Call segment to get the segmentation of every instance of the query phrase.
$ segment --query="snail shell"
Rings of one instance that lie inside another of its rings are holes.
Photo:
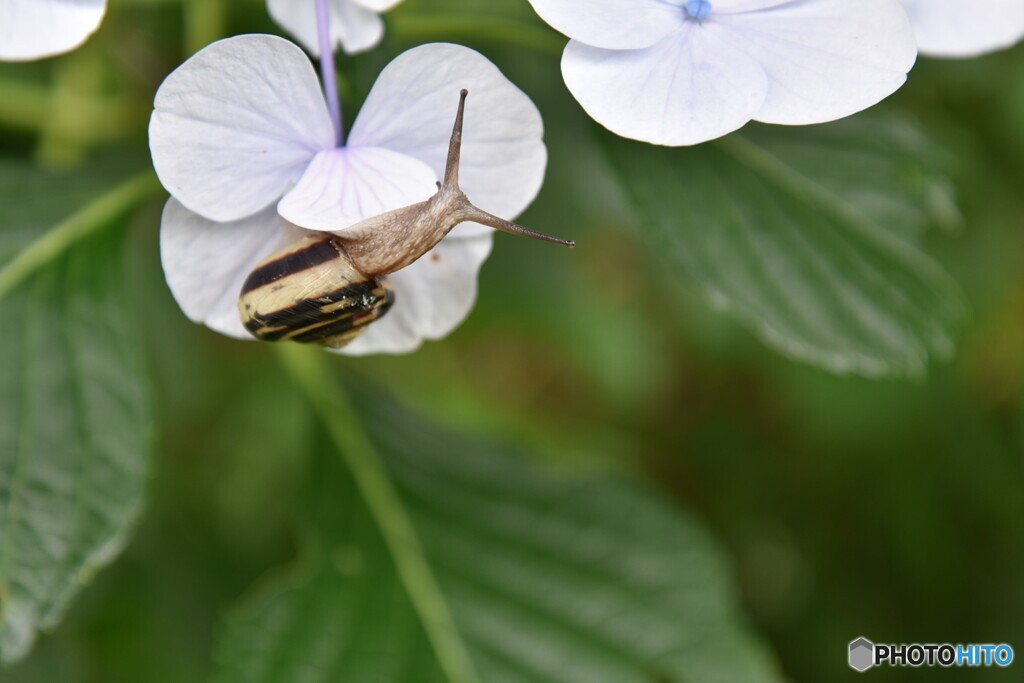
[[[383,277],[413,263],[430,250],[459,223],[472,221],[512,234],[573,247],[576,243],[536,232],[483,211],[473,205],[459,188],[458,179],[466,90],[462,90],[449,148],[444,178],[435,195],[426,201],[384,213],[346,228],[343,235],[328,233],[305,236],[260,263],[245,281],[239,299],[239,313],[244,326],[259,340],[313,342],[336,348],[346,345],[389,310],[395,300],[395,294]]]
[[[267,258],[254,269],[243,285],[239,303],[239,310],[243,324],[258,340],[313,342],[339,349],[356,337],[366,326],[384,315],[394,302],[394,293],[384,277],[367,277],[354,268],[340,242],[333,234],[307,236]]]

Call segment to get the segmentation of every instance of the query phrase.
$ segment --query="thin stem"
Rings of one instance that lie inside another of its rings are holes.
[[[330,15],[327,0],[316,0],[317,23],[320,54],[321,73],[325,95],[335,132],[335,141],[337,146],[341,146],[344,142],[340,103],[338,93],[334,59],[330,33]]]
[[[75,136],[77,142],[90,144],[119,139],[133,135],[143,128],[146,112],[134,104],[129,97],[117,95],[108,97],[95,93],[80,93],[75,100],[73,114],[77,125],[64,134]],[[36,132],[43,132],[50,124],[55,104],[56,88],[48,87],[26,79],[0,77],[0,125]]]
[[[192,54],[225,35],[224,25],[226,12],[222,0],[188,0],[185,7],[185,40],[186,54]]]
[[[480,681],[444,596],[436,579],[406,508],[359,416],[339,383],[330,379],[331,371],[324,352],[295,345],[276,346],[281,361],[317,412],[350,472],[382,535],[396,566],[397,572],[429,639],[449,683],[476,683]]]
[[[115,187],[78,211],[22,249],[16,256],[0,268],[0,300],[36,271],[58,257],[74,244],[108,224],[119,215],[151,194],[155,194],[160,188],[154,175],[147,171],[136,176]]]

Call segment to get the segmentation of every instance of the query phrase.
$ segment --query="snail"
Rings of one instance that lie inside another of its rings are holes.
[[[317,343],[334,348],[343,347],[385,314],[395,301],[395,293],[384,277],[417,261],[460,223],[472,221],[508,233],[573,247],[576,243],[539,233],[488,213],[474,206],[459,188],[458,179],[464,111],[468,90],[462,90],[450,142],[444,177],[431,199],[369,218],[346,229],[343,235],[328,233],[306,236],[263,260],[247,277],[240,292],[239,311],[244,327],[259,340]]]

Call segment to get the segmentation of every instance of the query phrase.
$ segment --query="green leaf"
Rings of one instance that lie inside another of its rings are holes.
[[[295,681],[351,681],[444,683],[445,679],[410,600],[405,595],[386,546],[368,510],[356,492],[353,483],[338,459],[321,464],[319,493],[310,515],[315,519],[304,546],[304,556],[297,566],[280,575],[275,575],[227,619],[218,649],[214,680],[223,683],[234,681],[288,683]]]
[[[9,662],[26,655],[38,631],[56,626],[72,598],[100,567],[110,562],[123,546],[141,505],[151,434],[149,394],[139,360],[134,325],[126,302],[119,234],[99,231],[146,193],[152,181],[137,178],[112,189],[75,211],[74,206],[85,199],[75,182],[84,176],[52,176],[6,165],[0,171],[0,246],[0,316],[6,333],[0,339],[0,356],[4,359],[0,377],[0,437],[0,661]],[[51,217],[63,211],[64,221],[47,233],[36,230]]]
[[[912,239],[928,222],[955,225],[958,219],[948,182],[934,168],[936,155],[928,140],[909,124],[879,119],[856,119],[797,129],[752,126],[750,131],[695,148],[667,149],[615,140],[610,143],[613,159],[644,221],[641,228],[666,281],[674,290],[696,282],[715,304],[754,329],[764,342],[788,355],[835,372],[873,376],[922,374],[931,358],[947,359],[954,351],[954,333],[965,309],[958,286]]]
[[[422,554],[434,586],[409,581],[397,555],[380,505],[367,501],[378,496],[330,460],[316,478],[320,487],[311,516],[315,521],[304,559],[295,570],[270,580],[229,618],[217,651],[216,682],[358,681],[596,683],[779,681],[771,656],[746,628],[738,612],[727,563],[701,526],[648,488],[620,474],[557,467],[521,450],[460,436],[416,416],[360,384],[357,417],[332,379],[323,357],[300,349],[283,356],[339,448],[373,449],[358,457],[380,458],[400,509],[383,512],[408,516],[414,536],[404,550]],[[471,661],[468,670],[456,672],[438,662],[438,639],[464,647]],[[435,589],[452,621],[434,618],[418,606],[417,592]],[[368,435],[366,444],[339,443],[355,429]],[[344,459],[350,473],[373,464],[351,465],[351,454]]]
[[[954,163],[945,150],[926,135],[921,127],[900,116],[865,113],[831,124],[811,127],[795,126],[751,126],[742,134],[771,155],[806,176],[851,207],[888,229],[910,237],[918,235],[931,225],[949,231],[959,228],[963,220],[958,207],[954,187],[948,175]]]

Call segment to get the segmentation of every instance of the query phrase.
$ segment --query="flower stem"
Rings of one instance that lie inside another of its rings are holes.
[[[97,93],[78,93],[73,114],[76,125],[64,134],[77,136],[75,141],[89,145],[123,139],[143,130],[148,111],[141,109],[130,97],[123,95],[104,96]],[[58,87],[48,87],[26,78],[7,78],[0,76],[0,125],[38,133],[44,132],[51,123]]]
[[[338,93],[334,59],[330,33],[330,18],[327,0],[316,0],[317,22],[320,55],[321,73],[325,95],[335,132],[335,141],[337,146],[341,146],[344,142],[340,103]]]
[[[399,576],[449,683],[479,683],[479,679],[445,597],[441,590],[407,510],[358,414],[339,383],[331,380],[331,370],[324,352],[318,349],[303,348],[295,344],[277,345],[278,358],[318,413],[333,442],[351,474],[383,537]]]
[[[226,34],[224,27],[226,16],[223,0],[187,0],[185,7],[185,42],[186,54],[193,54]]]

